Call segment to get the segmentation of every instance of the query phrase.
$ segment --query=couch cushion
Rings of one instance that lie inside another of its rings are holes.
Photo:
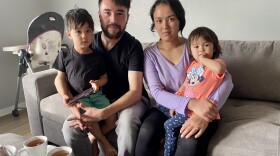
[[[64,123],[65,119],[67,118],[70,113],[70,111],[63,103],[61,96],[57,93],[47,97],[41,100],[40,105],[41,114],[43,118],[45,118],[62,123]]]
[[[280,141],[279,137],[280,123],[279,119],[280,115],[280,107],[279,103],[256,101],[229,99],[224,106],[221,111],[222,120],[220,122],[219,128],[211,140],[208,151],[213,155],[218,156],[223,156],[225,152],[228,155],[240,155],[244,156],[259,155],[277,155],[279,146]]]
[[[232,76],[234,87],[230,97],[238,98],[251,99],[274,101],[280,102],[280,93],[279,95],[280,85],[279,81],[280,79],[280,65],[279,61],[280,55],[280,41],[220,41],[221,46],[223,50],[222,58],[224,59],[227,65],[228,70]]]

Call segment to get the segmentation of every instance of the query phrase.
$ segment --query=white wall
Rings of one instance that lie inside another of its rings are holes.
[[[229,40],[279,40],[280,38],[280,15],[280,0],[237,0],[233,1],[227,0],[180,0],[186,12],[186,25],[183,34],[186,38],[191,30],[199,26],[206,26],[214,30],[220,39]],[[149,10],[154,1],[152,0],[132,0],[129,21],[127,28],[128,31],[142,42],[149,42],[158,40],[156,33],[152,33],[149,28],[150,28],[151,22],[149,14]],[[81,7],[87,9],[93,17],[96,24],[97,29],[100,29],[98,15],[98,0],[93,0],[89,1],[85,0],[62,0],[58,1],[54,0],[44,1],[46,8],[59,12],[63,17],[67,11],[75,6]]]
[[[213,0],[209,1],[205,0],[197,0],[195,1],[189,0],[183,2],[187,15],[187,25],[185,33],[187,36],[191,30],[198,26],[207,26],[211,28],[216,32],[220,39],[233,40],[280,40],[280,10],[279,8],[280,4],[280,0],[236,0],[232,1],[228,0]]]
[[[214,30],[220,39],[227,40],[280,40],[280,0],[236,0],[232,1],[228,0],[180,0],[186,12],[186,26],[183,33],[186,38],[191,30],[199,26],[206,26]],[[27,26],[33,18],[42,13],[49,11],[54,11],[60,13],[63,17],[67,11],[75,6],[87,9],[92,15],[96,24],[96,28],[100,30],[98,15],[98,0],[26,0],[22,1],[14,0],[0,0],[0,17],[1,21],[0,38],[0,86],[0,110],[7,107],[14,105],[14,101],[18,62],[18,57],[10,53],[2,52],[2,47],[22,44],[26,44],[26,34]],[[149,10],[154,0],[132,0],[129,22],[127,28],[128,31],[142,42],[149,42],[158,40],[158,36],[149,30],[151,22],[149,14]],[[24,101],[22,91],[20,97],[20,102]],[[65,42],[69,42],[65,36]]]
[[[235,1],[227,0],[180,0],[186,12],[186,25],[183,34],[186,38],[188,36],[191,30],[199,26],[207,26],[215,31],[220,39],[229,40],[280,40],[280,0],[233,0]],[[133,0],[131,11],[131,17],[127,30],[143,42],[157,40],[156,35],[149,31],[151,21],[148,13],[153,1],[143,1]]]

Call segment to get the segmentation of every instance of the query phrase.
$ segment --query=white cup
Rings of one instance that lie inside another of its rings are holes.
[[[67,146],[59,146],[61,147],[56,147],[48,152],[47,155],[48,156],[74,156],[72,150],[73,149]]]
[[[22,153],[27,153],[28,156],[45,156],[47,153],[47,137],[45,136],[35,136],[28,138],[23,144],[24,148],[23,148],[18,151],[18,155],[21,156],[25,156],[27,155]]]

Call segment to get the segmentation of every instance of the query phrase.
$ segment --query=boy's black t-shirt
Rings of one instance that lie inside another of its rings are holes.
[[[103,57],[105,61],[107,72],[108,78],[108,82],[103,88],[103,92],[107,98],[112,100],[120,98],[123,95],[129,90],[128,71],[139,71],[143,72],[144,60],[143,49],[141,43],[127,32],[124,33],[118,43],[110,50],[105,49],[102,43],[101,38],[101,32],[94,34],[93,43],[91,47],[94,51],[99,52]],[[143,91],[142,95],[148,98],[147,93],[143,86]]]
[[[94,51],[92,52],[94,53],[86,54],[80,54],[76,52],[74,48],[67,51],[63,51],[59,53],[52,67],[62,72],[64,72],[67,78],[69,88],[73,96],[77,95],[78,94],[91,87],[90,83],[88,82],[91,80],[97,80],[101,78],[99,77],[105,74],[106,74],[106,67],[102,56],[98,53]]]

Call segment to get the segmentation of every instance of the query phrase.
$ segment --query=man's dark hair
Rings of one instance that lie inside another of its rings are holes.
[[[129,11],[130,8],[131,0],[110,0],[117,5],[123,6],[127,8]],[[99,0],[98,5],[99,3],[99,7],[100,5],[102,1],[103,0]]]
[[[91,15],[90,15],[86,9],[79,8],[75,8],[68,11],[65,16],[65,24],[68,31],[72,29],[76,29],[78,26],[82,26],[87,23],[92,30],[94,30],[94,22]]]
[[[207,41],[208,42],[213,43],[214,52],[213,53],[212,59],[218,58],[222,53],[218,38],[216,34],[210,29],[206,27],[199,27],[195,29],[190,33],[190,34],[188,38],[188,48],[190,55],[191,53],[190,48],[191,46],[191,42],[195,39],[199,39],[197,38],[201,37]]]
[[[155,28],[154,19],[154,15],[153,15],[155,11],[155,8],[160,4],[165,4],[169,5],[172,10],[175,14],[179,21],[179,30],[182,36],[182,32],[185,26],[186,21],[185,18],[185,11],[182,5],[179,0],[156,0],[156,1],[153,5],[150,10],[150,16],[153,23],[152,24],[150,28],[151,31],[154,32],[154,26]]]

